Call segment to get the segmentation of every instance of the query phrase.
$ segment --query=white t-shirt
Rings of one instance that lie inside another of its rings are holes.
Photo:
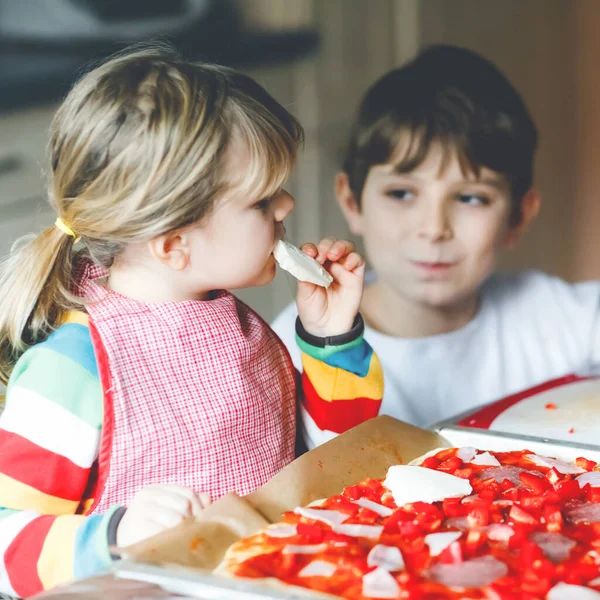
[[[572,284],[536,271],[510,275],[493,275],[483,287],[480,307],[474,319],[461,329],[447,334],[411,339],[388,336],[366,327],[365,336],[378,355],[383,367],[385,386],[381,412],[418,426],[427,426],[551,379],[572,373],[585,374],[599,369],[600,360],[600,282]],[[296,305],[292,302],[273,322],[272,327],[287,345],[297,369],[301,367],[300,352],[295,342]]]

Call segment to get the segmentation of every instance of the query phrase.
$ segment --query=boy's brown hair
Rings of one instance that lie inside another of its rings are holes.
[[[472,51],[452,46],[433,46],[402,67],[388,72],[369,89],[362,100],[352,131],[343,166],[358,205],[370,167],[394,161],[397,172],[410,172],[424,160],[433,142],[442,143],[447,160],[456,155],[465,171],[478,175],[480,167],[486,167],[503,175],[509,186],[513,204],[511,223],[516,225],[521,219],[521,200],[532,186],[534,153],[537,145],[536,127],[522,99],[512,85],[494,64]],[[400,157],[394,156],[400,147],[405,148]]]

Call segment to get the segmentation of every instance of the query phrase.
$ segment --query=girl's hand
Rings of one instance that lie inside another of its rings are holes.
[[[196,515],[211,502],[209,497],[205,494],[197,494],[189,488],[173,485],[153,485],[142,489],[136,493],[118,525],[116,537],[117,545],[122,548],[129,546],[175,526],[185,519]]]
[[[298,281],[297,304],[300,321],[307,332],[317,337],[329,337],[344,334],[351,330],[360,305],[364,285],[365,261],[363,257],[354,251],[354,244],[346,240],[339,241],[332,237],[326,237],[316,246],[312,244],[305,244],[300,248],[304,253],[318,261],[333,276],[333,281],[327,289],[307,282]]]

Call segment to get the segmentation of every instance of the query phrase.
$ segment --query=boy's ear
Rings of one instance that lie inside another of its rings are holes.
[[[363,235],[363,216],[356,198],[350,187],[349,180],[347,174],[343,172],[339,172],[336,176],[335,183],[335,192],[337,200],[351,232],[356,235]]]
[[[535,188],[531,188],[523,198],[521,204],[521,218],[519,223],[510,227],[505,242],[506,246],[510,249],[514,248],[531,225],[535,220],[539,212],[541,205],[541,197]]]
[[[190,250],[189,240],[185,233],[179,229],[153,238],[149,243],[149,249],[152,256],[164,265],[178,271],[184,270],[189,265],[190,259]]]

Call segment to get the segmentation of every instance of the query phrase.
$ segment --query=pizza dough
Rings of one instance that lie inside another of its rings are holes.
[[[315,260],[302,252],[299,248],[281,239],[277,244],[273,253],[276,260],[281,268],[287,271],[300,281],[311,283],[326,288],[332,283],[333,279],[331,275]]]

